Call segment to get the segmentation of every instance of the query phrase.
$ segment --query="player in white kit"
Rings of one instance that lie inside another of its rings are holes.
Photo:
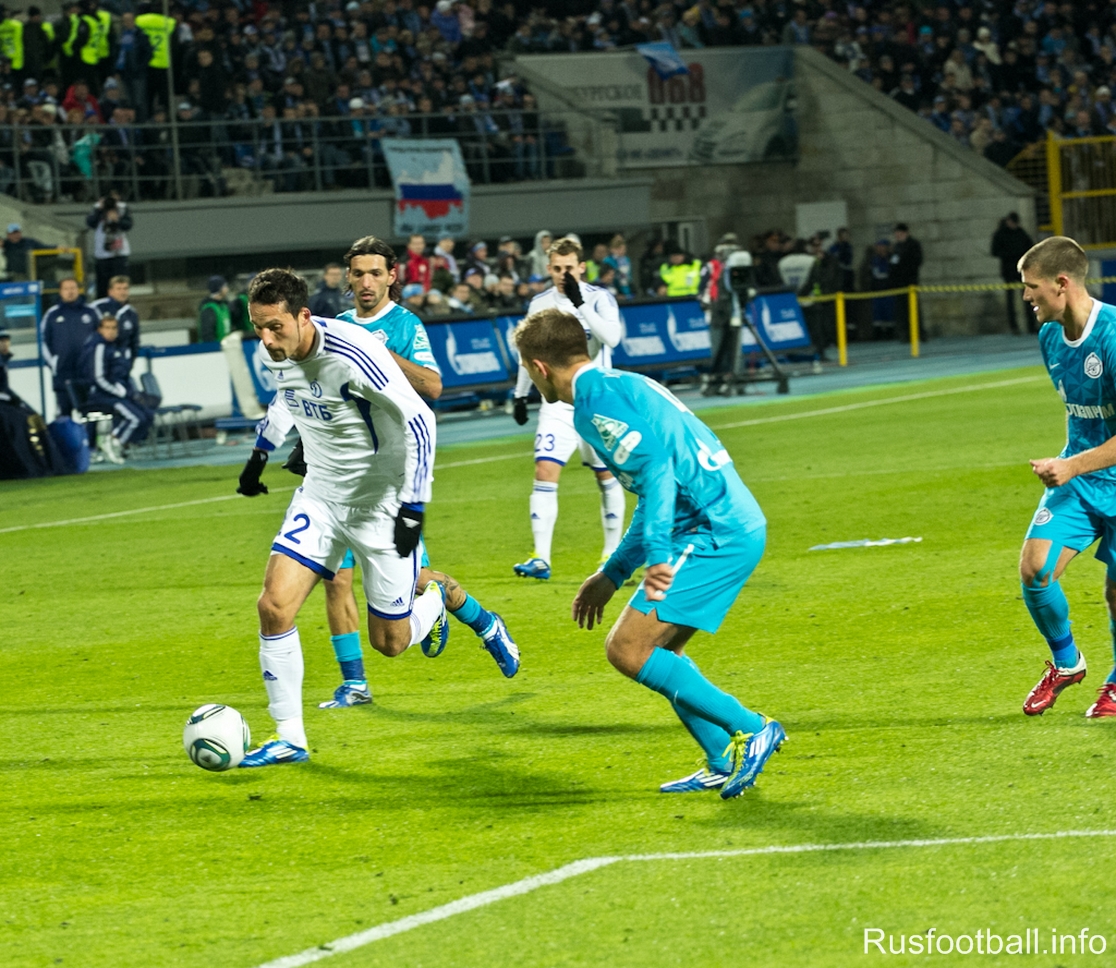
[[[622,488],[593,450],[574,429],[572,406],[561,402],[551,403],[544,401],[540,406],[535,442],[535,480],[529,506],[535,551],[528,561],[514,565],[513,572],[522,577],[549,579],[553,533],[558,513],[557,490],[561,471],[575,451],[579,452],[582,462],[596,473],[601,495],[601,511],[604,539],[601,561],[605,561],[617,547],[624,529],[625,500]],[[581,247],[577,240],[567,236],[556,241],[550,246],[548,268],[553,286],[532,298],[527,314],[554,308],[573,314],[584,326],[592,358],[602,367],[611,367],[611,351],[623,337],[623,326],[615,298],[608,290],[581,281],[586,268]],[[520,426],[527,422],[527,397],[532,385],[526,370],[521,365],[514,396],[514,416]]]
[[[242,768],[308,760],[302,713],[303,658],[295,617],[318,580],[332,579],[350,548],[361,566],[369,611],[368,628],[371,646],[392,657],[423,639],[438,622],[446,622],[442,589],[433,581],[416,600],[420,537],[425,504],[431,497],[435,443],[435,419],[382,343],[359,326],[310,316],[305,280],[289,269],[268,269],[256,276],[249,287],[249,315],[260,340],[259,361],[271,371],[303,441],[307,470],[303,485],[296,490],[272,549],[259,602],[261,668],[278,734],[244,757]],[[266,452],[255,452],[261,465],[266,462]]]

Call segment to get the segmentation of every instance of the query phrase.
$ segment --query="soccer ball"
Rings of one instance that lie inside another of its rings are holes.
[[[186,723],[183,739],[185,750],[196,765],[208,771],[220,772],[237,767],[250,747],[251,741],[249,726],[237,710],[221,704],[206,704],[195,710]]]

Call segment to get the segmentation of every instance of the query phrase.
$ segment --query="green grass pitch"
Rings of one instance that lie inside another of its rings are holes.
[[[1064,437],[1062,407],[1039,370],[1022,370],[705,412],[769,517],[768,553],[717,637],[697,635],[689,652],[713,680],[786,725],[790,741],[747,796],[725,803],[714,794],[662,797],[657,784],[689,772],[698,751],[663,700],[608,668],[601,633],[576,630],[568,603],[600,552],[598,502],[591,474],[571,467],[562,478],[553,580],[543,584],[513,578],[510,566],[531,551],[526,511],[532,470],[525,437],[441,450],[427,539],[433,561],[503,615],[524,649],[521,675],[506,682],[466,628],[455,623],[443,657],[366,655],[376,705],[342,712],[316,709],[337,683],[319,591],[301,615],[310,764],[211,776],[191,765],[180,746],[185,716],[207,700],[236,705],[260,739],[272,730],[259,677],[254,604],[270,543],[295,479],[270,467],[271,496],[189,504],[233,493],[235,468],[126,472],[0,486],[0,529],[165,505],[183,506],[58,527],[0,533],[0,784],[0,966],[247,968],[585,858],[597,856],[1115,829],[1116,724],[1082,717],[1112,660],[1099,563],[1083,555],[1064,580],[1091,674],[1042,718],[1026,719],[1019,708],[1048,654],[1019,599],[1017,549],[1042,491],[1025,461],[1058,452]],[[329,958],[329,966],[827,966],[869,964],[1103,964],[1116,950],[1116,918],[1108,876],[1113,840],[1102,837],[620,863]],[[863,954],[866,927],[894,934],[1009,935],[1032,928],[1105,935],[1108,955],[966,957]],[[817,553],[809,546],[843,539],[922,536],[921,544]],[[914,394],[918,400],[849,409],[850,405]],[[841,411],[775,422],[769,418],[832,408]]]

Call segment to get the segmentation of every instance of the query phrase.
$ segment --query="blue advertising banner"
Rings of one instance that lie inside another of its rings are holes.
[[[746,311],[753,324],[759,331],[769,349],[778,352],[811,346],[811,340],[807,330],[801,308],[795,294],[787,292],[757,296],[748,306]],[[755,338],[746,328],[742,334],[742,347],[745,352],[758,349]]]
[[[409,140],[390,138],[381,142],[395,190],[394,234],[403,237],[416,233],[436,238],[447,236],[460,237],[467,233],[470,185],[458,141],[454,139]]]
[[[613,363],[620,367],[641,367],[680,363],[709,359],[711,344],[705,315],[699,303],[695,300],[683,302],[632,306],[620,309],[625,328],[625,337],[613,351]]]
[[[493,320],[486,320],[446,323],[428,323],[426,327],[432,350],[442,372],[443,385],[449,389],[505,382],[515,377],[508,371]]]
[[[256,353],[260,342],[256,339],[244,339],[241,344],[259,403],[265,407],[269,405],[277,390],[277,386],[273,374],[262,363]]]

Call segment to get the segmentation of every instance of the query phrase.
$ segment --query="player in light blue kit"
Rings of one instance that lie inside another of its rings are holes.
[[[1023,703],[1026,715],[1039,715],[1052,706],[1063,689],[1079,682],[1086,676],[1086,663],[1072,636],[1068,603],[1058,580],[1071,560],[1100,538],[1095,556],[1107,565],[1105,592],[1114,647],[1116,651],[1116,324],[1116,308],[1093,299],[1084,288],[1089,259],[1075,240],[1054,236],[1033,246],[1017,264],[1024,284],[1023,297],[1043,324],[1038,339],[1046,367],[1067,412],[1067,443],[1058,457],[1031,461],[1032,468],[1046,488],[1026,535],[1019,564],[1023,596],[1032,618],[1053,652],[1045,673]],[[1116,667],[1085,714],[1089,719],[1116,716]]]
[[[428,336],[420,319],[391,298],[399,282],[395,252],[387,243],[371,235],[355,241],[345,256],[348,281],[357,306],[337,318],[358,325],[383,342],[414,389],[427,400],[437,399],[442,393],[441,374],[430,347]],[[359,614],[352,588],[354,560],[349,552],[333,580],[324,583],[332,643],[343,679],[332,699],[319,704],[323,708],[343,708],[371,702],[371,693],[365,675],[359,628]],[[449,575],[432,570],[424,547],[419,581],[438,581],[445,590],[447,611],[474,631],[505,677],[513,677],[519,669],[519,650],[500,615],[486,610]],[[256,450],[271,451],[286,435],[292,422],[280,402],[269,408],[268,417],[260,424]],[[422,643],[423,653],[431,657],[439,655],[446,644],[448,629],[439,626],[436,633]],[[298,443],[285,466],[297,473],[306,473]]]
[[[660,787],[666,793],[720,789],[722,799],[733,798],[754,784],[765,763],[786,738],[782,725],[744,707],[737,699],[712,685],[683,651],[697,628],[714,634],[764,553],[766,520],[716,436],[667,390],[640,374],[601,368],[591,360],[583,326],[576,317],[557,309],[548,309],[523,319],[514,333],[521,360],[545,400],[572,403],[575,427],[625,488],[639,497],[630,527],[601,570],[583,582],[571,609],[578,625],[591,629],[602,621],[604,606],[638,567],[646,562],[644,580],[606,637],[607,658],[620,672],[666,697],[705,754],[705,763],[696,773]]]

